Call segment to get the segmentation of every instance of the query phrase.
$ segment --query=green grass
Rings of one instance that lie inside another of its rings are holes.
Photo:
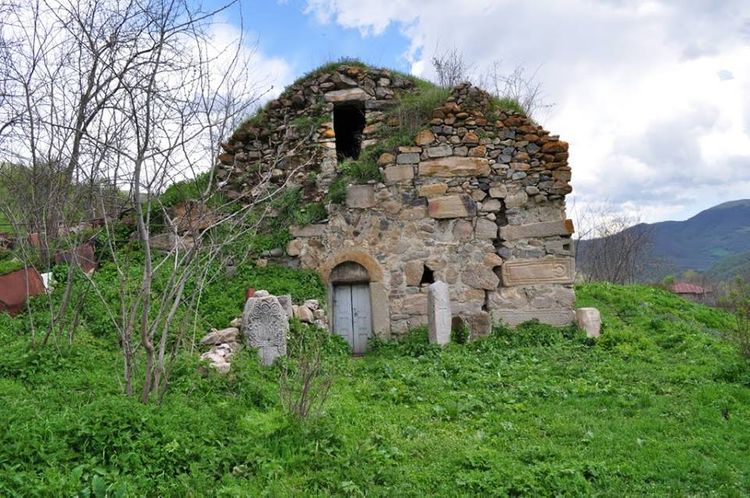
[[[720,337],[730,322],[729,316],[648,287],[623,287],[596,284],[578,288],[578,304],[599,306],[604,316],[604,334],[598,342],[589,341],[574,329],[555,329],[531,323],[514,332],[499,327],[490,338],[441,350],[426,343],[425,329],[415,331],[404,343],[374,343],[374,351],[359,360],[330,351],[325,363],[336,379],[322,417],[301,424],[284,415],[278,400],[278,369],[260,369],[251,354],[242,352],[228,377],[199,375],[195,356],[183,355],[173,375],[172,389],[161,407],[142,405],[119,394],[120,358],[113,341],[83,334],[72,351],[28,353],[19,323],[0,314],[0,401],[3,407],[0,437],[0,494],[7,496],[50,495],[119,496],[520,496],[743,496],[750,492],[750,369]]]

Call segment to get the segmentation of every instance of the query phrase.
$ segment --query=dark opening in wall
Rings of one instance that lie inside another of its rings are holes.
[[[362,138],[362,133],[365,127],[365,113],[363,104],[356,102],[339,104],[334,107],[334,114],[333,118],[337,156],[339,161],[349,158],[354,159],[358,158],[361,150]]]
[[[420,285],[426,284],[430,284],[434,283],[434,274],[432,270],[426,266],[424,266],[422,276],[420,281]]]

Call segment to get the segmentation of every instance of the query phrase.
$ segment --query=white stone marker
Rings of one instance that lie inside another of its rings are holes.
[[[287,344],[287,338],[289,330],[288,316],[276,296],[270,296],[248,298],[243,313],[243,331],[248,348],[257,349],[263,365],[267,366],[272,364],[277,357],[286,356]]]
[[[601,324],[601,317],[598,309],[589,307],[590,308],[578,308],[576,311],[576,316],[578,327],[586,331],[587,337],[591,337],[595,338],[600,336]]]
[[[427,312],[429,341],[434,344],[444,345],[450,342],[451,334],[451,323],[452,317],[450,303],[449,286],[440,280],[428,286],[428,308]]]

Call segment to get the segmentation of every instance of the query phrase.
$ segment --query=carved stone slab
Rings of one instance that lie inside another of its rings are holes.
[[[458,195],[452,195],[434,198],[428,200],[428,212],[431,217],[440,219],[473,216],[476,214],[476,203],[470,196],[463,194]]]
[[[505,261],[501,268],[502,280],[504,286],[515,286],[559,283],[560,284],[569,284],[573,283],[574,277],[574,262],[573,258],[546,258],[542,259],[511,260]]]
[[[289,331],[288,317],[284,308],[279,302],[278,298],[274,296],[266,296],[264,297],[254,297],[247,300],[243,314],[243,331],[247,346],[256,349],[263,365],[271,365],[277,357],[286,356],[287,344],[287,338]]]
[[[452,318],[449,291],[449,286],[440,280],[428,286],[427,303],[428,332],[430,343],[444,345],[450,342]]]
[[[490,167],[487,159],[483,158],[449,156],[423,161],[419,163],[419,175],[423,176],[442,177],[471,176],[487,176],[490,172]]]
[[[553,221],[527,224],[523,225],[511,225],[503,226],[500,230],[500,237],[505,240],[513,240],[529,238],[536,238],[559,235],[567,236],[573,233],[573,227],[572,220],[560,220],[558,221]]]

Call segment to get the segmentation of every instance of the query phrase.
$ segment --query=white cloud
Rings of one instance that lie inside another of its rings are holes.
[[[685,217],[718,202],[750,195],[750,3],[745,0],[708,1],[704,0],[540,0],[536,2],[437,0],[383,2],[379,0],[308,0],[307,10],[323,22],[334,22],[371,36],[383,32],[390,23],[398,23],[411,44],[406,53],[415,74],[431,77],[429,60],[435,49],[456,48],[479,68],[498,58],[510,69],[519,64],[535,70],[549,101],[557,104],[544,125],[570,142],[574,192],[580,205],[614,198],[622,207],[637,206],[648,222],[671,216]]]

